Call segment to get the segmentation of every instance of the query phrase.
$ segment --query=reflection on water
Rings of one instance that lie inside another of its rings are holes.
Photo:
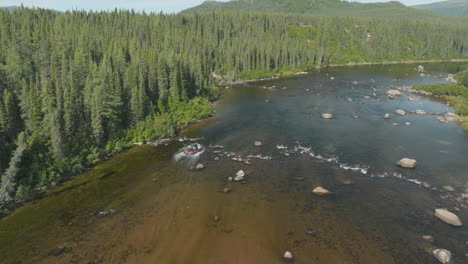
[[[464,263],[467,250],[468,230],[466,226],[455,228],[433,218],[434,208],[446,208],[457,214],[464,223],[468,223],[467,200],[468,134],[456,123],[440,123],[437,116],[454,109],[434,99],[412,94],[408,88],[417,83],[446,82],[448,75],[464,64],[427,64],[423,76],[417,72],[417,65],[374,66],[339,68],[288,78],[237,86],[225,90],[216,110],[217,117],[192,126],[181,133],[185,136],[167,146],[154,147],[149,145],[132,148],[52,191],[42,199],[29,203],[0,221],[0,258],[8,263],[282,263],[284,251],[291,251],[299,263],[437,263],[431,252],[437,248],[449,249],[453,253],[454,263]],[[205,152],[193,156],[186,156],[181,148],[194,141],[205,145]],[[398,168],[394,163],[405,156],[419,160],[415,170]],[[174,161],[174,153],[179,161],[188,160],[192,168],[198,161],[206,165],[204,170],[190,170]],[[405,94],[397,99],[389,99],[385,92],[391,88],[398,88]],[[319,185],[333,192],[328,196],[315,196],[310,192]],[[245,182],[229,182],[239,169],[245,172]],[[436,242],[430,243],[421,239],[422,235],[432,235]],[[322,113],[333,113],[334,119],[326,120],[320,117]],[[410,112],[418,109],[434,114],[419,115]],[[394,115],[397,108],[409,113],[405,116]],[[446,184],[455,187],[453,192],[442,189]],[[262,141],[262,147],[254,146],[254,141]],[[422,181],[431,184],[431,188],[421,186]],[[383,119],[385,112],[391,115],[389,120]],[[57,246],[64,246],[65,250],[57,250]]]

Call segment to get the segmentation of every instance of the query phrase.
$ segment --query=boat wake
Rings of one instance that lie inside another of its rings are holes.
[[[197,143],[196,142],[195,147],[192,143],[192,145],[185,146],[176,151],[173,157],[173,160],[179,165],[185,167],[189,169],[193,169],[199,161],[202,155],[205,151],[205,148],[201,145]]]

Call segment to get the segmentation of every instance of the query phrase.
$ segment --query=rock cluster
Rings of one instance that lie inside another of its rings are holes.
[[[394,99],[399,98],[402,94],[403,93],[398,90],[394,89],[391,89],[387,91],[386,94],[390,97],[388,98]]]

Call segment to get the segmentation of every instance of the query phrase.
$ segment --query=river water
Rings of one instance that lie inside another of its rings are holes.
[[[130,149],[49,192],[42,198],[25,205],[0,221],[0,258],[7,263],[281,263],[284,251],[292,251],[296,263],[437,263],[431,252],[437,248],[445,248],[453,253],[454,263],[464,263],[468,247],[468,231],[467,227],[451,227],[432,216],[435,208],[446,208],[457,214],[464,223],[468,223],[468,199],[462,195],[468,192],[468,133],[455,122],[441,123],[435,114],[418,115],[410,112],[419,109],[433,113],[453,112],[452,108],[439,99],[412,94],[408,90],[413,84],[447,82],[448,75],[468,66],[454,63],[444,64],[425,64],[425,74],[417,72],[417,64],[332,68],[304,75],[232,86],[223,90],[223,98],[216,103],[216,116],[185,129],[180,135],[194,139],[208,147],[199,160],[207,167],[200,171],[192,171],[174,162],[173,154],[188,141],[176,141],[166,146],[145,145]],[[417,169],[401,169],[394,164],[404,156],[418,160]],[[404,95],[397,99],[389,99],[384,92],[392,88],[402,89]],[[330,190],[332,195],[316,196],[310,192],[318,185]],[[246,174],[245,181],[232,183],[227,180],[242,169]],[[392,114],[397,108],[409,112],[405,117]],[[422,239],[421,235],[432,235],[436,242],[430,243]],[[328,120],[320,118],[322,113],[332,113],[335,118]],[[455,187],[452,193],[441,188],[448,185]],[[254,147],[254,141],[262,141],[262,147]],[[391,119],[383,120],[384,113],[390,113]],[[421,187],[422,182],[429,184],[430,188]]]

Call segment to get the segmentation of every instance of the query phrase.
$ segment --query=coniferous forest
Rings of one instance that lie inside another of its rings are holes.
[[[21,8],[10,12],[6,10],[0,11],[0,172],[1,176],[0,201],[27,200],[32,193],[55,185],[69,175],[81,171],[107,157],[141,141],[148,141],[174,135],[179,127],[212,114],[211,101],[218,97],[217,84],[294,72],[330,64],[411,60],[440,60],[468,58],[468,24],[463,22],[382,18],[340,17],[276,14],[243,11],[233,12],[223,11],[175,14],[147,14],[128,11],[100,12],[96,13],[76,11],[63,14],[47,10]]]

